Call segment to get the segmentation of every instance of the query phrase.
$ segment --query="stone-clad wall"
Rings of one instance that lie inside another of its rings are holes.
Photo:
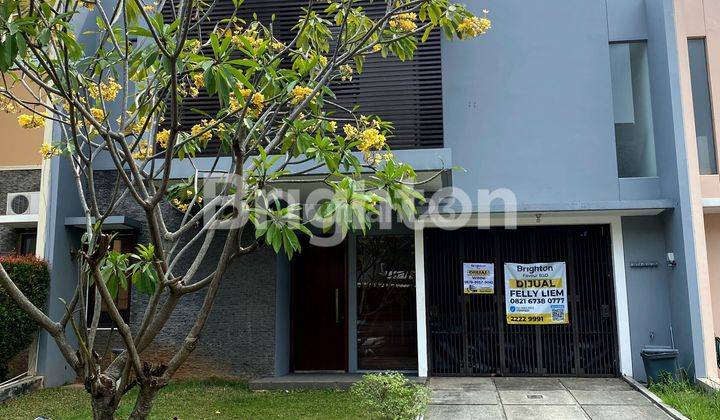
[[[227,377],[268,375],[274,372],[276,258],[272,250],[262,248],[253,254],[236,259],[227,271],[211,314],[197,347],[178,375],[182,377],[201,377],[216,376]],[[183,341],[195,318],[204,298],[204,291],[184,296],[172,316],[150,349],[144,352],[143,357],[156,361],[167,361],[172,353]],[[109,203],[116,177],[113,171],[96,172],[100,203]],[[133,290],[131,297],[131,326],[134,330],[139,327],[148,300],[147,296]],[[224,235],[219,231],[197,278],[202,278],[213,269],[222,249]],[[146,217],[129,195],[114,213],[143,222]],[[164,212],[169,229],[173,230],[181,220],[182,214],[171,208],[165,208]],[[196,252],[190,251],[180,265],[180,274],[190,265]],[[147,228],[142,228],[137,233],[137,243],[149,243]],[[117,345],[120,339],[115,331],[112,345]],[[101,342],[96,348],[100,352],[108,346]]]
[[[0,215],[5,215],[7,206],[7,194],[18,192],[34,192],[40,190],[41,169],[28,169],[26,170],[0,170]],[[18,246],[18,242],[17,231],[7,226],[0,226],[0,254],[5,254],[15,252]]]

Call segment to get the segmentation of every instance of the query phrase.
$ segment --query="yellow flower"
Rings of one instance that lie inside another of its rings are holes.
[[[154,6],[150,5],[145,5],[144,4],[143,9],[148,12],[152,12],[154,10]]]
[[[4,97],[0,97],[0,110],[1,110],[7,113],[13,113],[17,112],[17,108],[14,103],[14,101],[8,98]]]
[[[49,159],[55,156],[59,156],[62,152],[60,149],[50,144],[44,143],[43,143],[40,148],[39,152],[43,158],[44,159]]]
[[[196,73],[192,75],[193,81],[194,86],[199,89],[200,88],[204,87],[204,77],[202,73]]]
[[[382,50],[382,45],[380,44],[375,44],[372,49],[374,53],[375,52],[378,52]]]
[[[378,129],[374,128],[367,128],[361,133],[360,138],[360,144],[357,146],[359,150],[364,152],[372,149],[379,150],[386,145],[386,139],[384,135],[380,133]]]
[[[91,108],[90,111],[94,118],[99,121],[102,122],[105,118],[105,114],[103,110],[99,108]]]
[[[166,148],[168,144],[170,137],[170,132],[168,129],[164,129],[156,134],[156,143],[163,148]]]
[[[391,28],[394,29],[405,32],[411,32],[417,29],[416,20],[418,16],[414,13],[410,12],[408,13],[401,13],[396,15],[392,17],[389,23]]]
[[[460,38],[469,38],[476,37],[480,35],[485,34],[491,27],[491,22],[488,18],[484,17],[479,18],[479,17],[475,16],[463,19],[457,26],[457,31],[460,35]]]
[[[142,160],[146,159],[152,155],[152,150],[149,146],[147,140],[143,140],[138,143],[138,150],[132,154],[132,158],[136,160]]]
[[[299,86],[295,86],[292,91],[293,97],[291,102],[294,106],[300,103],[311,94],[313,90],[308,87]]]
[[[34,114],[33,115],[25,114],[21,114],[18,118],[18,124],[23,128],[30,129],[43,127],[45,123],[45,118],[42,116]]]
[[[252,104],[259,110],[263,110],[265,98],[263,94],[258,92],[253,94],[251,100]]]
[[[90,84],[88,87],[88,92],[91,97],[96,100],[100,99],[101,95],[103,100],[107,101],[111,101],[115,100],[118,94],[122,87],[119,83],[116,82],[114,78],[110,77],[107,83],[101,82],[99,84],[99,89],[97,84]]]
[[[346,137],[351,138],[355,136],[358,132],[357,128],[349,124],[345,124],[343,127],[343,130],[346,136]]]
[[[318,55],[318,60],[322,67],[323,65],[323,67],[327,66],[328,61],[327,57],[320,55],[319,57]]]
[[[350,65],[346,64],[345,65],[341,65],[339,69],[342,81],[348,80],[352,81],[353,73],[353,69]]]
[[[144,127],[147,121],[147,117],[145,115],[144,117],[138,118],[138,120],[130,127],[133,134],[137,135],[141,135],[140,134]]]
[[[183,47],[188,51],[194,54],[195,54],[199,51],[201,47],[201,43],[200,40],[196,39],[191,39],[193,40],[188,40]]]
[[[335,121],[329,121],[327,125],[327,130],[331,132],[335,132],[337,129],[337,122]]]
[[[91,11],[94,9],[95,5],[95,3],[93,2],[85,1],[81,1],[81,5]]]
[[[212,130],[208,130],[203,132],[207,126],[214,124],[216,122],[213,120],[208,121],[203,119],[200,124],[194,125],[191,129],[191,136],[199,136],[198,138],[204,147],[212,138]]]
[[[274,41],[273,43],[272,41],[271,48],[274,50],[279,51],[285,48],[285,44],[279,41]]]

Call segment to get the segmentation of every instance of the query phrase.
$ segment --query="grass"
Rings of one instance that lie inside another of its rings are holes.
[[[715,420],[720,418],[720,393],[708,394],[698,387],[686,381],[667,381],[654,384],[649,389],[661,398],[666,403],[673,407],[692,420]]]
[[[248,389],[247,383],[217,380],[210,381],[186,381],[172,383],[162,390],[156,402],[151,418],[164,419],[226,419],[275,419],[279,418],[292,419],[347,419],[364,417],[348,392],[338,391],[296,391],[254,392]],[[0,419],[33,419],[39,416],[43,416],[56,420],[92,418],[88,396],[83,388],[75,387],[62,388],[46,389],[0,404]],[[126,418],[130,414],[136,393],[127,394],[117,413],[117,417]]]

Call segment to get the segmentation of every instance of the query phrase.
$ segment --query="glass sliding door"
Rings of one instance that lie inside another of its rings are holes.
[[[412,235],[376,235],[357,238],[357,348],[358,370],[417,370],[417,337],[415,287],[414,240]]]

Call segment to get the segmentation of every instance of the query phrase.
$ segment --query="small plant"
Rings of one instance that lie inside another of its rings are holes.
[[[400,373],[395,372],[366,374],[362,380],[353,385],[351,392],[362,407],[372,418],[397,420],[404,419],[415,419],[426,412],[429,401],[430,391],[426,386],[413,383]]]

